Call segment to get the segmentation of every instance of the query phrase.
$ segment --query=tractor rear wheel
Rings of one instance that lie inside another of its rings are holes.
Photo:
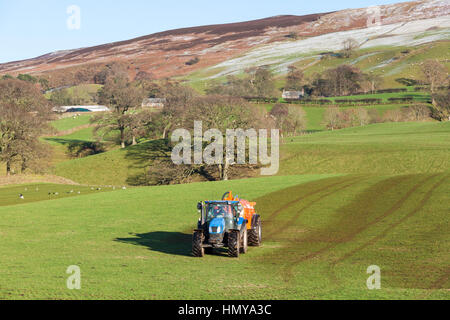
[[[261,220],[259,216],[256,219],[255,223],[252,227],[248,234],[248,241],[250,246],[260,246],[262,241],[262,231]]]
[[[228,256],[231,257],[239,257],[240,247],[240,235],[239,231],[231,231],[228,236]]]
[[[240,253],[244,253],[243,254],[247,253],[248,249],[248,235],[246,226],[245,225],[245,229],[243,233],[241,238],[241,242]]]
[[[205,251],[203,247],[203,233],[198,231],[195,231],[193,235],[192,248],[192,253],[194,257],[204,257],[205,253]]]

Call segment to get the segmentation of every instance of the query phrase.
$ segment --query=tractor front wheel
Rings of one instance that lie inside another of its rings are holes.
[[[231,231],[228,235],[228,256],[230,257],[234,257],[238,258],[239,257],[240,247],[240,232],[238,231]]]
[[[205,253],[205,249],[203,247],[203,233],[198,231],[195,231],[193,235],[192,248],[192,253],[194,257],[204,257]]]

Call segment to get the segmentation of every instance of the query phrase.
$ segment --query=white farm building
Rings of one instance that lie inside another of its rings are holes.
[[[110,110],[108,107],[99,105],[94,105],[90,106],[65,106],[55,107],[51,110],[58,113],[85,112],[109,112]]]

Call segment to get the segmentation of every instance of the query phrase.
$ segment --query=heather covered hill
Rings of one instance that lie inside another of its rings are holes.
[[[57,86],[63,82],[68,82],[67,73],[76,73],[81,69],[83,73],[95,72],[100,66],[112,61],[123,61],[129,64],[129,72],[132,77],[141,72],[146,72],[157,78],[186,75],[194,71],[217,65],[247,53],[251,49],[268,46],[293,46],[297,52],[296,47],[303,47],[303,40],[310,41],[318,36],[350,31],[361,34],[361,37],[376,37],[383,38],[397,36],[392,30],[397,28],[398,36],[413,31],[407,23],[440,18],[436,23],[425,28],[436,33],[435,27],[439,29],[448,28],[445,23],[450,13],[450,5],[444,0],[424,1],[408,2],[371,8],[352,9],[335,12],[302,16],[288,15],[238,23],[187,28],[162,32],[134,39],[84,48],[54,52],[32,59],[0,64],[0,74],[17,74],[21,73],[44,74]],[[381,34],[366,29],[379,22],[381,26]],[[430,37],[429,42],[448,36],[448,31],[443,35]],[[329,40],[322,43],[333,45],[341,41]],[[195,59],[196,63],[187,63]],[[419,42],[424,44],[426,38]],[[386,31],[392,34],[385,35]],[[308,48],[308,42],[304,44]]]

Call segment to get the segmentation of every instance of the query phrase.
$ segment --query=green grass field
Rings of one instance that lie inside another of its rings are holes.
[[[0,252],[0,299],[281,299],[428,299],[448,299],[449,235],[445,232],[448,209],[447,200],[450,184],[449,174],[415,174],[400,176],[362,175],[334,176],[319,175],[278,177],[172,186],[140,188],[11,206],[0,206],[2,221]],[[218,252],[203,259],[190,257],[191,231],[197,220],[195,205],[198,200],[215,198],[227,189],[233,189],[243,197],[257,201],[264,223],[264,244],[236,260]],[[366,288],[366,268],[377,264],[381,269],[382,290],[370,291]],[[66,268],[74,264],[81,268],[82,290],[66,289]],[[245,275],[237,280],[236,274]]]
[[[83,115],[72,117],[67,117],[56,120],[51,122],[52,126],[59,131],[65,131],[73,129],[84,125],[88,125],[92,116],[93,115],[87,114],[83,114]]]
[[[60,144],[64,145],[73,142],[86,142],[95,141],[95,139],[93,133],[93,127],[87,127],[89,128],[84,128],[67,135],[52,137],[45,138],[44,140],[53,145],[60,145]]]
[[[352,100],[361,99],[372,98],[377,99],[381,99],[383,103],[389,103],[389,98],[413,98],[415,102],[421,103],[425,103],[430,100],[430,94],[423,92],[419,92],[410,91],[403,93],[387,93],[373,94],[369,94],[349,96],[334,97],[328,98],[333,101],[341,99],[348,99]]]
[[[449,170],[450,156],[450,123],[427,122],[415,123],[385,123],[345,129],[334,132],[321,132],[314,134],[290,139],[281,149],[282,155],[280,170],[280,174],[349,173],[401,174],[416,173],[425,173],[440,172]]]

